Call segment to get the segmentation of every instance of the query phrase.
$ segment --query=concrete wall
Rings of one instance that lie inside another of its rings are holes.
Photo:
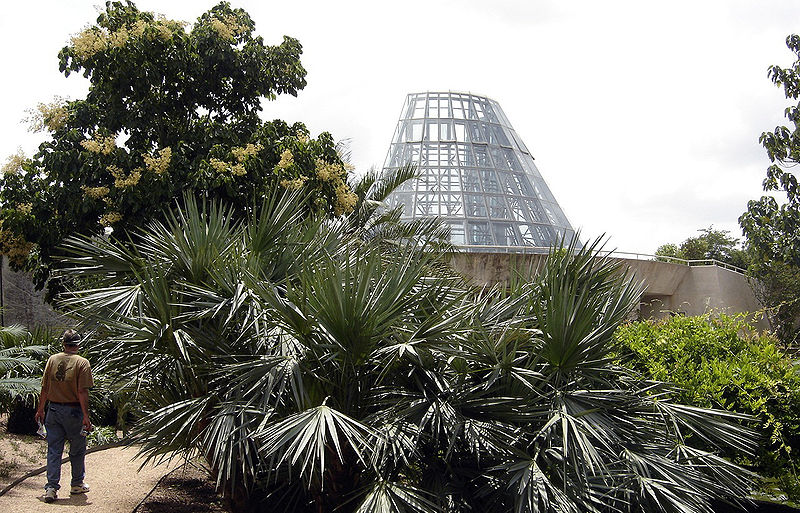
[[[697,315],[711,311],[728,313],[757,312],[762,308],[755,298],[745,276],[717,266],[704,266],[694,267],[658,261],[623,259],[638,279],[644,280],[646,288],[639,314],[646,318],[659,318],[678,313]],[[536,274],[545,262],[546,255],[535,254],[487,253],[460,253],[453,256],[453,266],[476,285],[490,285],[505,283],[517,278],[525,279]],[[55,312],[42,301],[42,291],[36,291],[28,275],[11,271],[5,261],[2,265],[4,314],[4,325],[18,323],[30,328],[38,326],[48,326],[63,328],[69,324],[67,320]],[[760,329],[768,329],[767,321],[762,318],[753,318]]]
[[[640,309],[641,316],[645,318],[660,318],[675,314],[698,315],[708,312],[732,313],[755,313],[761,309],[744,275],[716,266],[690,266],[651,260],[622,259],[638,279],[645,283],[646,288]],[[497,253],[462,253],[454,256],[453,263],[455,268],[478,285],[493,285],[499,283],[507,283],[515,276],[532,276],[543,266],[546,255]],[[769,329],[767,322],[762,316],[756,315],[751,319],[759,329]]]

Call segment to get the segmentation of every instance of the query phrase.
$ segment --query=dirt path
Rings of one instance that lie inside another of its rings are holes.
[[[26,513],[53,512],[58,510],[74,512],[73,507],[82,507],[83,511],[94,513],[130,513],[156,484],[160,478],[180,463],[176,462],[155,466],[149,465],[138,471],[141,461],[132,459],[136,453],[136,448],[113,448],[86,455],[86,481],[91,487],[89,494],[69,496],[70,463],[62,465],[61,489],[57,501],[47,504],[42,501],[46,476],[42,474],[28,478],[0,498],[0,511],[7,512]]]

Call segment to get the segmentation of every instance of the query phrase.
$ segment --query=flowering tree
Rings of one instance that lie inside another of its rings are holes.
[[[262,101],[284,93],[295,95],[305,86],[305,70],[300,62],[301,44],[288,36],[277,46],[265,45],[262,38],[254,35],[254,23],[246,12],[222,2],[204,14],[191,26],[138,10],[132,3],[109,2],[95,23],[73,37],[59,54],[60,70],[66,75],[80,71],[91,83],[85,99],[40,104],[31,117],[31,129],[51,134],[31,159],[15,154],[5,164],[0,182],[0,249],[15,267],[32,270],[39,286],[43,286],[50,274],[50,265],[60,243],[70,234],[97,234],[113,227],[113,236],[125,240],[130,230],[142,226],[188,192],[225,201],[238,216],[244,215],[253,201],[277,187],[306,190],[312,197],[307,208],[335,216],[351,212],[357,201],[347,182],[348,172],[328,132],[312,138],[303,123],[263,122],[259,117]]]

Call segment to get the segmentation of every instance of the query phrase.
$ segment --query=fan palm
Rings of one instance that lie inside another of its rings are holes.
[[[6,411],[15,400],[30,401],[39,394],[41,372],[48,353],[47,345],[43,342],[47,336],[43,332],[31,333],[19,324],[0,328],[0,403]]]
[[[512,294],[473,291],[444,264],[436,242],[425,237],[387,249],[383,238],[354,237],[349,225],[302,218],[297,196],[269,198],[246,222],[234,222],[223,207],[193,203],[143,230],[129,244],[76,238],[69,241],[68,275],[91,275],[98,288],[72,292],[62,304],[97,334],[92,349],[101,369],[137,395],[147,410],[133,432],[148,458],[200,452],[235,509],[291,512],[642,511],[708,511],[712,498],[736,499],[747,494],[749,474],[719,457],[725,449],[748,451],[754,434],[728,414],[670,404],[670,386],[641,380],[616,363],[612,334],[638,300],[640,288],[612,259],[596,257],[596,245],[554,252],[541,275]]]

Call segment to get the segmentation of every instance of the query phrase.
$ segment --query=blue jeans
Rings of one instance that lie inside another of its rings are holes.
[[[47,482],[45,489],[49,488],[60,489],[59,483],[61,475],[61,462],[65,440],[70,440],[69,454],[71,466],[71,486],[83,484],[85,472],[86,437],[80,434],[82,427],[83,414],[80,407],[50,403],[46,417],[45,423],[48,448],[47,455]]]

